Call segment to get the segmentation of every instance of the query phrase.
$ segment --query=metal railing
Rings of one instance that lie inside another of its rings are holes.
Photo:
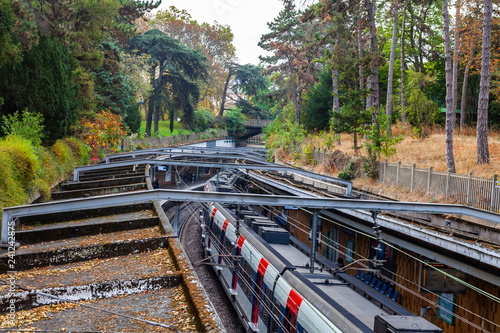
[[[448,172],[436,171],[431,167],[425,169],[421,168],[417,168],[415,164],[411,165],[402,165],[401,162],[395,163],[386,162],[377,162],[380,182],[387,184],[405,187],[411,191],[420,191],[426,194],[442,195],[454,200],[458,203],[472,207],[496,212],[500,212],[500,181],[496,174],[491,178],[473,176],[472,172],[466,175]],[[331,158],[333,151],[315,148],[313,151],[313,158],[317,164],[325,163]]]
[[[467,175],[436,171],[431,166],[427,169],[417,168],[415,164],[411,165],[403,165],[399,162],[395,163],[386,162],[378,162],[379,180],[384,183],[406,187],[412,192],[417,190],[426,193],[431,193],[437,195],[443,195],[453,199],[461,204],[477,208],[498,212],[500,209],[500,183],[496,174],[491,178],[473,176],[472,171]]]

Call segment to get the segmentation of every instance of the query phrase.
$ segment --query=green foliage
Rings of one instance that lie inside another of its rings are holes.
[[[65,141],[61,140],[57,140],[51,148],[53,154],[56,160],[61,167],[64,172],[67,173],[71,172],[75,164],[76,160],[69,145]]]
[[[29,140],[17,135],[12,134],[8,136],[0,139],[0,173],[3,175],[0,178],[0,210],[5,207],[21,205],[29,198],[29,194],[39,191],[45,199],[50,199],[50,189],[70,173],[74,167],[90,160],[89,149],[80,141],[74,138],[70,138],[62,140],[58,140],[54,146],[49,148],[41,146],[36,146]],[[63,163],[59,165],[59,160]]]
[[[30,140],[16,135],[9,135],[0,142],[0,151],[9,155],[13,163],[14,167],[12,171],[14,177],[22,186],[26,186],[35,178],[37,169],[39,168],[40,163],[35,149]]]
[[[368,124],[371,122],[371,110],[367,110],[363,107],[362,96],[359,91],[349,91],[346,95],[346,100],[345,102],[338,112],[334,112],[331,119],[331,127],[334,132],[339,133],[357,133]]]
[[[345,180],[351,180],[354,178],[355,166],[355,159],[351,159],[346,167],[338,174],[338,178]]]
[[[12,134],[20,136],[31,141],[34,146],[39,146],[42,140],[44,127],[42,123],[43,123],[43,117],[40,113],[29,112],[26,108],[21,114],[17,111],[12,115],[3,116],[3,121],[4,125],[2,127],[4,134]]]
[[[368,138],[369,142],[365,142],[365,145],[369,151],[374,154],[374,156],[381,154],[386,157],[388,157],[396,153],[396,145],[403,140],[403,136],[392,137],[387,131],[389,122],[389,117],[383,113],[378,116],[378,118],[380,129],[378,132],[375,125],[371,125],[368,130],[363,130],[364,135]]]
[[[300,151],[302,143],[306,136],[305,131],[301,125],[295,123],[293,117],[293,105],[288,105],[282,114],[273,121],[270,125],[263,129],[264,137],[268,151],[268,159],[278,150],[282,150],[293,155]],[[287,114],[292,116],[287,116]]]
[[[3,175],[0,178],[0,208],[22,205],[24,202],[26,196],[22,187],[19,182],[15,177],[15,166],[12,157],[8,153],[0,151],[0,173]],[[2,143],[0,141],[0,146]]]
[[[431,100],[426,97],[421,90],[415,89],[410,92],[408,101],[407,112],[407,120],[418,132],[418,137],[427,137],[429,134],[429,128],[436,123],[440,114],[440,110],[436,104]]]
[[[215,121],[215,117],[211,111],[206,109],[201,108],[194,111],[194,131],[197,132],[203,132],[213,127],[214,121]]]
[[[302,160],[307,164],[313,164],[313,157],[314,147],[311,145],[306,145],[302,147]]]
[[[183,45],[177,40],[170,37],[166,34],[157,29],[153,29],[133,38],[129,42],[129,49],[134,49],[138,50],[139,54],[150,54],[152,70],[158,68],[162,75],[161,80],[157,80],[150,99],[148,114],[148,118],[151,119],[154,110],[165,107],[169,109],[171,119],[175,118],[175,111],[179,111],[183,112],[183,121],[188,127],[192,128],[194,107],[199,98],[199,88],[196,81],[205,79],[207,75],[207,68],[205,63],[207,60],[205,56]],[[146,129],[149,136],[150,134],[150,129]]]
[[[305,129],[309,131],[318,131],[327,130],[329,127],[329,123],[326,119],[330,119],[333,102],[332,97],[332,82],[331,71],[326,70],[321,73],[319,82],[309,90],[305,99],[304,108],[301,117],[301,121],[304,125]]]
[[[368,156],[362,156],[361,159],[361,169],[366,176],[373,179],[377,179],[379,176],[377,165],[377,153],[373,146],[368,145],[370,146],[367,146],[367,152]]]
[[[11,5],[11,1],[7,0],[0,0],[0,67],[7,63],[11,63],[20,62],[22,58],[22,51],[21,44],[13,42],[13,37],[11,33],[12,29],[16,23],[16,17]]]
[[[240,111],[242,110],[238,108],[234,108],[226,112],[226,127],[229,136],[235,136],[241,133],[245,130],[244,123],[245,125],[246,116]]]
[[[78,99],[79,88],[74,79],[73,73],[77,66],[77,61],[72,55],[69,47],[59,43],[54,38],[40,38],[40,43],[25,53],[23,63],[0,68],[0,96],[4,97],[5,102],[1,110],[2,114],[7,115],[23,109],[35,110],[43,116],[45,129],[43,140],[47,143],[53,143],[58,139],[69,135],[77,119],[77,115],[80,103]]]

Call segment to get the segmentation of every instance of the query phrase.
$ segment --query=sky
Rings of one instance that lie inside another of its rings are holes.
[[[283,8],[282,1],[278,0],[163,0],[160,9],[166,9],[172,5],[180,9],[184,9],[191,14],[192,18],[200,22],[212,23],[216,21],[221,24],[230,26],[234,35],[234,39],[233,43],[235,46],[240,65],[250,63],[256,65],[260,62],[257,56],[265,54],[265,51],[257,45],[261,36],[269,31],[267,23],[273,21],[278,15]]]

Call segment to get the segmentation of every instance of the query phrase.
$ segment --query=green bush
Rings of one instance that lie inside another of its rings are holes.
[[[17,111],[12,115],[2,116],[4,125],[2,127],[4,133],[9,134],[14,134],[22,137],[26,139],[31,141],[35,146],[39,146],[42,142],[44,126],[43,123],[43,116],[39,113],[34,112],[30,112],[26,109],[21,112]]]
[[[15,179],[14,174],[14,164],[12,159],[9,154],[0,151],[0,174],[2,175],[0,178],[0,208],[14,206],[23,205],[26,195],[22,187],[19,182]]]
[[[351,159],[347,166],[338,174],[338,178],[349,181],[350,179],[351,181],[354,177],[355,167],[355,160],[353,159]]]
[[[53,186],[70,172],[75,166],[86,164],[90,159],[90,149],[77,139],[73,138],[58,140],[55,145],[49,148],[34,145],[31,141],[18,135],[12,134],[0,140],[0,182],[0,213],[2,208],[7,207],[21,205],[29,198],[29,194],[39,191],[45,200],[50,198],[51,187]]]
[[[90,163],[90,158],[91,148],[83,142],[73,137],[69,137],[71,138],[62,139],[64,143],[69,146],[75,158],[77,166],[78,165],[86,165]]]
[[[71,172],[73,168],[76,164],[76,160],[70,147],[66,142],[60,139],[55,142],[51,149],[58,163],[61,165],[64,172]]]
[[[31,181],[35,179],[37,170],[40,166],[38,156],[35,149],[30,141],[20,136],[11,134],[4,138],[0,143],[0,151],[7,153],[11,159],[14,167],[12,173],[21,186],[27,187]]]

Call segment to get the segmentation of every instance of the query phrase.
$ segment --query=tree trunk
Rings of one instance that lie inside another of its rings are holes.
[[[332,91],[333,99],[333,112],[338,112],[340,109],[338,84],[339,70],[336,68],[332,70],[332,79],[333,93]]]
[[[400,58],[401,66],[401,112],[402,120],[403,124],[406,123],[406,119],[407,115],[405,109],[405,48],[404,50],[405,43],[404,41],[405,31],[406,9],[409,3],[409,0],[407,0],[407,1],[403,10],[402,25],[401,40],[400,44],[401,50],[401,60]]]
[[[363,66],[364,50],[361,33],[361,29],[358,29],[358,50],[360,62],[359,60],[359,86],[361,92],[365,89],[364,82],[364,73]]]
[[[221,104],[219,112],[219,116],[223,116],[225,109],[225,103],[227,92],[228,87],[232,73],[230,69],[227,78],[225,82],[222,98],[221,100]]]
[[[373,96],[372,85],[372,76],[371,74],[367,77],[366,84],[366,88],[367,92],[366,99],[366,110],[370,109],[373,105],[372,94]]]
[[[156,66],[152,66],[150,76],[151,74],[151,80],[152,92],[149,98],[147,114],[146,115],[146,123],[145,136],[149,137],[151,136],[151,132],[152,122],[155,105],[157,91],[156,90],[156,78],[155,80],[156,72]]]
[[[462,89],[461,102],[460,131],[463,131],[465,126],[466,110],[466,104],[467,88],[469,72],[471,66],[473,62],[475,46],[475,40],[473,40],[471,47],[469,59],[464,71],[464,75]]]
[[[376,131],[380,133],[380,128],[378,119],[379,111],[379,77],[378,73],[379,69],[379,60],[377,42],[377,32],[375,22],[375,0],[365,0],[365,3],[369,20],[370,28],[370,47],[373,58],[372,65],[372,78],[371,82],[372,94],[372,104],[373,108],[372,117],[372,122],[375,126]]]
[[[300,107],[298,102],[297,93],[297,89],[295,83],[295,81],[293,75],[293,70],[290,59],[288,62],[290,80],[291,92],[295,110],[295,123],[299,125],[300,119]]]
[[[442,0],[444,24],[445,50],[445,62],[446,84],[446,105],[447,109],[446,116],[446,149],[447,169],[451,172],[455,173],[455,166],[453,150],[453,132],[455,123],[456,109],[453,109],[452,100],[452,75],[451,52],[449,30],[449,17],[447,0]]]
[[[159,70],[159,76],[156,84],[158,89],[157,93],[158,93],[155,105],[154,126],[154,133],[157,134],[159,133],[159,125],[161,106],[162,102],[160,96],[161,96],[162,84],[162,80],[164,68],[164,61],[160,59]]]
[[[394,7],[394,11],[392,40],[390,57],[388,78],[387,97],[386,110],[386,114],[389,118],[388,123],[388,127],[387,129],[389,136],[392,136],[392,131],[391,127],[392,121],[392,101],[393,87],[394,67],[396,47],[397,40],[398,22],[398,11],[399,1],[395,0]]]
[[[478,108],[477,129],[477,161],[479,165],[485,164],[489,164],[488,130],[488,109],[489,99],[490,77],[491,35],[492,13],[492,0],[485,0],[482,45],[481,77]]]
[[[455,27],[454,43],[453,66],[453,71],[452,94],[452,105],[454,112],[456,118],[457,101],[458,79],[458,62],[460,43],[459,38],[460,20],[461,0],[457,0],[456,6]],[[454,125],[455,128],[455,124]]]

